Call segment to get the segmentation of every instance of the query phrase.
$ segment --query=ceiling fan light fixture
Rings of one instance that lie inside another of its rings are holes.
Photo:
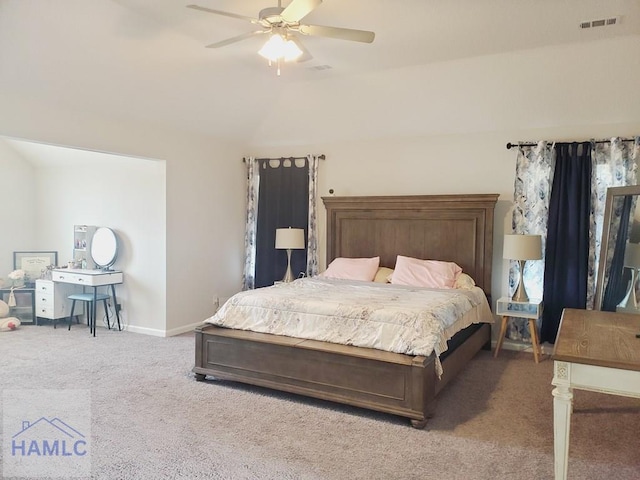
[[[269,39],[258,52],[263,57],[268,60],[270,66],[276,63],[278,76],[282,62],[305,61],[313,58],[300,40],[300,35],[330,38],[342,40],[369,43],[374,42],[375,32],[347,28],[306,24],[300,23],[305,17],[321,4],[323,0],[289,0],[287,7],[282,7],[282,0],[278,0],[278,6],[261,9],[257,18],[195,5],[187,5],[188,8],[223,16],[247,21],[258,26],[258,30],[241,34],[206,46],[208,48],[217,48],[248,39],[256,35],[269,34]]]
[[[284,61],[294,61],[300,57],[304,52],[299,48],[297,44],[291,40],[287,40],[285,43],[285,50]]]
[[[290,61],[296,60],[304,53],[296,44],[296,43],[289,39],[285,39],[281,34],[273,34],[258,52],[263,57],[274,63],[279,60]]]

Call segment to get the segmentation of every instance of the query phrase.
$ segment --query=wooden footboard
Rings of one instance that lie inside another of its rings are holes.
[[[281,336],[221,328],[213,325],[206,325],[195,329],[196,353],[194,372],[198,380],[203,380],[207,374],[216,378],[241,382],[393,414],[409,418],[414,427],[422,429],[432,414],[437,393],[490,338],[490,326],[485,324],[443,361],[444,374],[440,380],[436,376],[435,357],[411,356],[377,350]]]

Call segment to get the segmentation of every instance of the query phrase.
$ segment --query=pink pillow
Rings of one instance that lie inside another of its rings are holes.
[[[392,284],[416,286],[431,288],[453,288],[458,277],[462,272],[462,268],[453,262],[430,260],[422,260],[398,255],[396,261],[395,269],[391,279]]]
[[[380,257],[366,258],[350,258],[340,257],[333,260],[324,272],[318,275],[321,277],[328,277],[342,279],[369,281],[373,281],[379,267]]]

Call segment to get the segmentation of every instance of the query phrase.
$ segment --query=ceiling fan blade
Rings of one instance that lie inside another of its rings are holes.
[[[290,4],[280,13],[281,17],[287,22],[295,23],[299,21],[322,3],[322,0],[292,0]]]
[[[300,25],[299,32],[305,35],[318,36],[338,39],[368,43],[372,43],[375,37],[375,33],[370,31],[359,30],[335,27],[322,26],[318,25]]]
[[[206,46],[206,48],[217,48],[225,46],[242,40],[247,39],[260,34],[269,33],[265,30],[257,30],[259,31],[248,32],[231,38],[214,43]]]
[[[255,24],[259,23],[259,20],[254,18],[234,13],[217,10],[207,8],[196,5],[188,5],[185,7],[201,11],[225,16],[238,19],[250,21],[250,22]]]
[[[313,57],[303,44],[298,38],[294,36],[290,36],[289,38],[294,42],[303,53],[302,54],[297,60],[296,58],[296,62],[299,63],[305,62],[311,60]]]

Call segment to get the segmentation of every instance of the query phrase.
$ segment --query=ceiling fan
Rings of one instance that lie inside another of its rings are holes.
[[[372,43],[375,37],[375,32],[336,27],[304,24],[300,23],[302,19],[322,3],[322,0],[292,0],[287,7],[282,7],[281,0],[278,0],[278,6],[262,9],[256,18],[229,12],[212,9],[196,5],[187,5],[188,8],[248,21],[262,28],[249,32],[208,45],[207,48],[218,48],[259,35],[269,34],[269,39],[259,53],[271,62],[277,62],[278,68],[281,60],[288,61],[294,60],[305,61],[312,58],[297,36],[297,34],[330,38],[367,43]]]

